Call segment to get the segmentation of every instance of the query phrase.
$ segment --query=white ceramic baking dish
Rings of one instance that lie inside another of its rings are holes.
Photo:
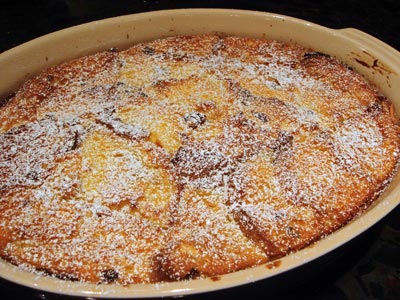
[[[393,101],[400,112],[400,53],[377,39],[358,30],[350,28],[336,30],[324,27],[305,21],[285,16],[261,12],[218,9],[185,9],[160,11],[123,16],[89,23],[56,32],[31,41],[0,54],[0,100],[20,87],[21,83],[49,66],[81,56],[114,47],[124,49],[138,42],[146,41],[168,36],[186,34],[214,33],[275,39],[283,41],[294,42],[337,57],[365,76]],[[0,259],[0,277],[22,285],[53,293],[90,297],[124,298],[170,296],[178,296],[228,288],[267,279],[300,266],[322,256],[353,239],[383,218],[400,203],[400,176],[396,176],[384,194],[362,215],[328,237],[305,249],[280,259],[279,266],[272,268],[267,265],[263,265],[221,276],[217,279],[200,279],[171,283],[122,286],[109,284],[99,285],[65,281],[48,277],[39,276],[22,270]]]

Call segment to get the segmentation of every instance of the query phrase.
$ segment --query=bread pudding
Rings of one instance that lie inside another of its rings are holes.
[[[301,249],[333,232],[361,213],[379,196],[395,174],[399,159],[399,126],[392,103],[364,78],[336,58],[297,45],[271,40],[213,35],[171,37],[138,44],[124,51],[115,49],[87,56],[49,68],[27,82],[13,95],[1,102],[0,113],[0,257],[26,270],[62,279],[95,283],[150,283],[181,280],[225,274],[269,262]]]

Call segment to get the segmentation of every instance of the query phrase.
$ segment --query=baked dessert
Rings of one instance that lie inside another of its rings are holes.
[[[19,91],[3,102],[0,112],[0,254],[2,258],[27,270],[63,279],[99,283],[147,283],[179,280],[223,274],[265,263],[303,248],[344,225],[367,208],[389,183],[396,171],[399,159],[399,126],[392,103],[360,75],[335,58],[297,45],[251,38],[202,35],[172,37],[136,45],[125,51],[112,50],[77,59],[48,69],[25,83]]]

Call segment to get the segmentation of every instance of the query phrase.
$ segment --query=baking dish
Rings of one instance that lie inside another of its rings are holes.
[[[364,75],[379,87],[381,91],[393,101],[399,110],[400,100],[396,98],[400,91],[400,53],[376,39],[355,29],[334,30],[304,21],[280,15],[249,11],[202,9],[189,9],[152,12],[126,16],[93,22],[57,32],[32,41],[0,54],[0,97],[3,98],[19,87],[22,82],[47,67],[77,57],[115,47],[123,49],[135,43],[173,35],[184,34],[213,33],[268,38],[297,43],[337,57]],[[400,177],[397,176],[381,198],[367,211],[363,215],[333,234],[310,247],[281,259],[277,263],[264,265],[214,278],[170,283],[125,286],[88,284],[64,281],[52,278],[38,276],[21,270],[5,262],[0,261],[0,277],[27,286],[54,293],[90,297],[121,297],[125,298],[140,297],[173,296],[205,292],[232,287],[271,277],[297,267],[322,256],[352,239],[376,223],[398,205],[400,189],[399,184]]]

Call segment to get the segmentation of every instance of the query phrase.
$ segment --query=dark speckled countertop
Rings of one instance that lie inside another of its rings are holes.
[[[299,18],[332,28],[354,27],[378,38],[396,49],[400,50],[400,0],[360,1],[351,0],[321,1],[250,1],[238,0],[227,1],[219,0],[209,1],[147,0],[54,0],[50,1],[38,0],[25,1],[13,0],[2,0],[0,4],[0,52],[4,51],[39,36],[78,24],[110,17],[160,9],[205,7],[214,8],[236,8],[272,12]],[[400,207],[396,208],[391,214],[361,236],[330,254],[289,274],[277,278],[214,293],[186,297],[190,299],[231,299],[256,298],[272,300],[276,299],[343,300],[400,300]],[[0,299],[67,299],[61,296],[46,294],[0,280]],[[0,78],[6,75],[0,72]]]

